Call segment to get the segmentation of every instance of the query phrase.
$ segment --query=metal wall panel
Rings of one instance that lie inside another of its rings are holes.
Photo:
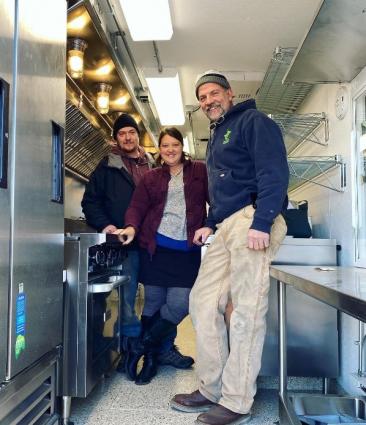
[[[14,20],[14,0],[4,0],[0,2],[0,15],[1,19],[0,32],[0,79],[2,80],[0,86],[4,91],[0,96],[0,138],[1,160],[0,167],[2,167],[0,174],[7,183],[0,187],[0,383],[5,380],[7,352],[7,343],[8,303],[9,275],[9,247],[10,231],[9,180],[8,176],[10,171],[7,166],[9,155],[7,152],[8,138],[5,133],[8,132],[6,127],[10,124],[10,101],[13,87],[12,80],[12,59]],[[5,92],[5,87],[8,83],[9,90],[8,97]]]
[[[8,376],[12,377],[34,362],[62,341],[62,290],[63,250],[63,204],[52,202],[52,149],[54,126],[51,121],[64,126],[65,101],[66,11],[66,0],[55,0],[47,2],[43,0],[30,0],[17,3],[16,18],[18,32],[16,50],[17,63],[16,74],[16,99],[15,148],[12,157],[14,170],[11,195],[12,233],[12,254],[9,355]]]

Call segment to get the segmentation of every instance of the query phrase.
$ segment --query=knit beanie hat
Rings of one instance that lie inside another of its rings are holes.
[[[113,137],[116,141],[117,134],[120,129],[126,127],[131,127],[135,128],[139,135],[140,131],[136,122],[133,117],[127,114],[123,113],[115,120],[113,127]]]
[[[218,71],[213,70],[209,70],[201,74],[197,77],[195,87],[195,91],[197,99],[198,99],[198,90],[200,86],[206,83],[214,83],[218,84],[224,88],[226,89],[230,89],[231,87],[227,79],[223,74]]]

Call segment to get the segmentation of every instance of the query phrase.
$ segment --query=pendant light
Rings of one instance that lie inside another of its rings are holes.
[[[79,79],[82,78],[84,69],[84,52],[88,45],[86,41],[79,38],[74,38],[69,40],[68,61],[68,71],[71,77],[75,79]]]

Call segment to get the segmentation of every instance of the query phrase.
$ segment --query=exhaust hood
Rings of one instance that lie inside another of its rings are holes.
[[[310,29],[299,48],[284,78],[283,83],[327,83],[350,82],[366,65],[366,0],[354,0],[350,1],[340,0],[323,0],[318,12]]]
[[[137,86],[128,83],[135,80],[131,74],[126,72],[127,59],[122,62],[121,55],[123,45],[115,33],[115,44],[111,45],[110,32],[101,22],[102,16],[97,15],[90,1],[69,2],[67,33],[69,41],[69,49],[75,39],[84,41],[85,46],[83,58],[83,72],[80,78],[72,77],[69,73],[66,78],[67,88],[65,154],[65,166],[67,171],[76,177],[85,180],[89,179],[91,173],[99,162],[109,151],[113,143],[111,136],[114,120],[122,113],[127,113],[133,116],[137,122],[140,130],[140,144],[147,151],[153,154],[157,151],[156,144],[156,136],[160,129],[148,103],[144,103],[136,97]],[[108,88],[109,104],[103,112],[98,106],[96,100],[101,87]]]

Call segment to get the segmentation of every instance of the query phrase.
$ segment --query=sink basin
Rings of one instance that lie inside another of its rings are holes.
[[[347,415],[315,415],[317,416],[309,415],[299,416],[301,423],[305,425],[325,425],[346,424],[351,425],[362,424],[366,424],[365,420],[359,419],[354,418]]]
[[[295,412],[302,424],[311,425],[323,425],[346,424],[350,425],[359,424],[366,424],[366,400],[361,397],[353,397],[332,395],[296,394],[288,395]]]

